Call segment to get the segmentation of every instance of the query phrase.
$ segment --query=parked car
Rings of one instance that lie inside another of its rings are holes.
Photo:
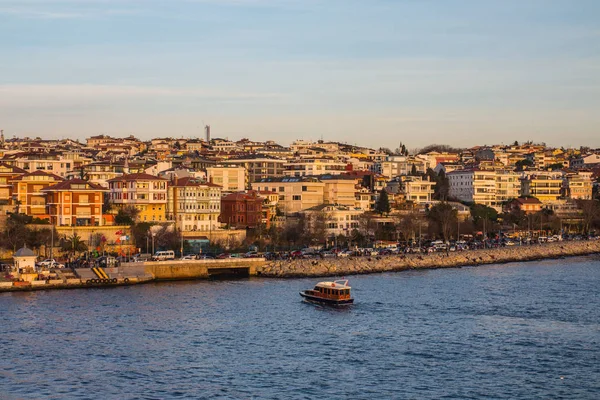
[[[180,258],[180,260],[196,260],[196,255],[190,254],[191,255],[186,255]]]
[[[216,259],[226,259],[231,258],[231,255],[228,253],[221,253],[216,256]]]
[[[203,256],[202,254],[197,257],[197,258],[201,260],[206,260],[215,259],[215,257],[211,255],[204,254]]]
[[[152,255],[149,253],[140,253],[133,255],[132,258],[131,258],[133,262],[142,262],[149,261],[152,259]]]
[[[38,266],[43,267],[49,267],[58,263],[53,259],[48,259],[41,261],[37,263]]]
[[[243,256],[243,258],[258,258],[259,256],[258,252],[256,251],[252,251],[245,253]]]

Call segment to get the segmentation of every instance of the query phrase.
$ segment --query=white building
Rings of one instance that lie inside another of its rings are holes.
[[[471,202],[478,204],[482,204],[496,209],[501,210],[503,202],[520,196],[521,189],[519,175],[515,173],[502,171],[471,169],[454,171],[447,174],[449,181],[449,196],[462,201]]]

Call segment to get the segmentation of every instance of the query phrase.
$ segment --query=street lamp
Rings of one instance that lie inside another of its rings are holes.
[[[152,237],[152,254],[155,254],[155,239],[156,233],[154,232],[151,233]]]

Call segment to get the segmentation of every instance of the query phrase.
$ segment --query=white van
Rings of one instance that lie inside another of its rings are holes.
[[[155,261],[175,260],[175,255],[173,250],[168,250],[170,251],[158,251],[154,254],[153,259]]]

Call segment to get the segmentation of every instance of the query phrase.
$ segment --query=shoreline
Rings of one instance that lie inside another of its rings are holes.
[[[353,257],[343,258],[307,259],[264,261],[262,265],[253,266],[255,273],[249,274],[251,278],[281,279],[310,278],[373,274],[379,273],[448,268],[476,267],[486,265],[533,261],[600,254],[600,240],[593,241],[561,242],[541,245],[508,247],[443,253]],[[7,293],[44,290],[101,289],[157,282],[202,280],[211,279],[207,276],[189,276],[189,270],[201,267],[187,265],[185,275],[173,274],[170,278],[160,277],[150,273],[143,278],[133,277],[126,283],[121,280],[113,284],[87,284],[78,278],[77,282],[31,285],[16,285],[9,287],[0,285],[0,293]],[[260,260],[254,259],[252,264]],[[165,262],[164,267],[170,267]]]
[[[409,270],[472,267],[485,265],[532,261],[600,254],[600,240],[594,241],[568,242],[559,242],[550,244],[527,246],[519,246],[444,253],[398,255],[376,257],[352,257],[346,258],[285,260],[270,262],[257,269],[257,276],[268,278],[295,278],[341,276],[389,272],[399,272]]]

